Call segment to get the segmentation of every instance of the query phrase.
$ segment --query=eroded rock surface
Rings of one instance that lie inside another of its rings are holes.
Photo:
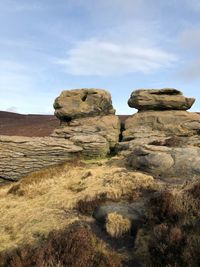
[[[175,89],[162,89],[160,90],[140,90],[133,92],[129,101],[129,105],[138,109],[140,111],[128,118],[125,123],[125,130],[123,134],[122,142],[117,145],[117,150],[122,152],[127,158],[128,165],[135,169],[149,173],[155,177],[162,178],[180,178],[184,181],[193,177],[200,177],[199,165],[200,163],[200,115],[197,113],[192,113],[185,111],[191,107],[195,100],[193,99],[184,97],[181,92]]]
[[[119,139],[120,129],[120,125],[119,118],[113,114],[108,116],[102,116],[83,118],[77,119],[72,121],[68,123],[63,124],[53,132],[52,136],[58,138],[62,138],[67,139],[75,143],[80,145],[83,149],[83,154],[90,157],[95,156],[104,156],[108,154],[115,146]]]
[[[131,146],[139,144],[149,144],[155,141],[163,141],[171,137],[178,137],[181,139],[187,144],[199,146],[200,140],[200,115],[196,113],[190,113],[186,111],[150,111],[146,112],[140,112],[135,114],[127,119],[125,123],[125,130],[123,133],[123,141],[126,142],[128,141],[129,145]]]
[[[149,173],[158,178],[169,179],[167,178],[173,179],[175,178],[180,179],[183,181],[193,178],[200,177],[200,148],[196,147],[181,147],[183,148],[175,147],[174,148],[159,146],[153,146],[146,145],[142,146],[135,147],[130,155],[129,154],[128,161],[129,165],[134,169]]]
[[[54,104],[55,114],[61,121],[61,126],[59,127],[53,132],[52,137],[67,139],[80,146],[83,148],[83,155],[87,157],[100,157],[108,155],[119,140],[120,130],[120,124],[118,116],[114,115],[115,111],[113,108],[110,94],[106,90],[92,89],[79,89],[75,90],[63,91],[60,96],[56,99]]]
[[[138,109],[139,111],[144,110],[189,110],[195,101],[195,99],[193,98],[188,98],[183,96],[182,92],[176,89],[166,88],[163,89],[150,89],[142,90],[144,89],[134,91],[131,95],[130,100],[129,98],[128,104],[130,107]]]
[[[68,140],[62,139],[58,139],[47,137],[29,137],[7,136],[0,136],[0,178],[12,180],[17,180],[21,178],[29,173],[54,164],[63,162],[78,156],[83,150],[80,146],[74,145],[74,143]]]
[[[60,96],[55,99],[54,106],[55,110],[55,114],[60,120],[65,121],[70,121],[78,118],[105,115],[115,114],[115,110],[113,109],[111,97],[110,93],[105,90],[95,89],[88,89],[81,89],[67,90],[63,91]]]

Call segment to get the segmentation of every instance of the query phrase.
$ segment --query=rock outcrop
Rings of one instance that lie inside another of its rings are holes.
[[[79,146],[74,145],[74,143],[70,141],[63,139],[58,139],[47,137],[34,137],[4,136],[0,136],[0,178],[7,180],[17,180],[21,178],[31,172],[36,171],[48,166],[63,162],[81,155],[83,149]]]
[[[85,89],[64,90],[60,95],[60,96],[55,99],[54,105],[55,111],[55,115],[62,121],[70,121],[74,119],[86,117],[108,115],[115,114],[115,110],[113,109],[111,97],[110,93],[105,90],[95,89],[89,89],[85,88]]]
[[[144,89],[134,91],[131,95],[130,99],[129,99],[128,103],[130,107],[138,109],[139,111],[144,110],[189,110],[195,101],[195,99],[193,98],[188,98],[183,96],[182,92],[176,89],[168,88],[164,88],[166,89],[154,89],[142,90]]]
[[[116,112],[113,108],[110,94],[106,90],[90,89],[82,89],[79,90],[63,91],[60,96],[56,99],[54,104],[55,110],[55,115],[61,120],[61,126],[53,132],[52,137],[57,138],[64,138],[83,148],[83,155],[86,157],[99,157],[106,156],[115,146],[119,140],[120,130],[120,125],[119,118],[113,114]]]
[[[128,118],[125,123],[125,130],[123,133],[123,137],[122,142],[118,144],[118,150],[122,150],[124,154],[128,156],[128,164],[135,169],[150,173],[156,177],[167,178],[181,177],[182,180],[191,178],[196,175],[200,177],[199,167],[198,166],[200,162],[200,115],[197,113],[192,113],[185,111],[191,107],[195,100],[196,99],[184,97],[181,92],[175,89],[161,89],[159,90],[138,90],[132,93],[129,101],[129,105],[138,109],[139,112]]]
[[[128,142],[130,146],[134,145],[143,144],[149,144],[155,141],[163,142],[168,139],[172,137],[177,137],[187,144],[192,144],[199,147],[200,141],[200,114],[196,113],[190,113],[186,111],[148,111],[146,112],[139,112],[128,118],[125,123],[125,130],[123,133],[123,141]]]
[[[78,156],[88,158],[104,157],[109,154],[119,140],[120,130],[119,117],[114,115],[115,111],[113,108],[110,94],[106,90],[88,89],[81,89],[79,90],[63,91],[60,96],[56,99],[54,104],[56,116],[60,119],[60,126],[52,133],[51,137],[38,138],[0,136],[0,179],[11,180],[16,180],[32,172],[47,166],[62,162]]]
[[[109,153],[109,151],[113,149],[118,141],[119,140],[120,128],[119,118],[114,115],[108,115],[106,116],[102,116],[83,118],[77,119],[70,122],[66,124],[63,124],[53,132],[52,136],[58,138],[64,138],[69,140],[83,147],[83,154],[90,157],[97,156],[104,156]]]
[[[135,147],[132,152],[128,157],[128,164],[136,170],[144,171],[152,175],[157,178],[168,179],[174,179],[184,181],[193,178],[200,177],[200,147],[172,147],[158,146],[148,145],[144,146],[140,145],[142,146]]]

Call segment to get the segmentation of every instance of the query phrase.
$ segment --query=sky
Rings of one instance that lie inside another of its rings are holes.
[[[0,0],[0,110],[11,111],[26,114],[53,114],[53,101],[63,90],[85,88],[95,88],[106,89],[111,93],[114,106],[118,114],[131,114],[136,111],[128,107],[127,102],[132,91],[137,89],[164,88],[175,88],[180,90],[187,96],[196,97],[196,101],[191,111],[200,111],[200,0],[82,0]]]

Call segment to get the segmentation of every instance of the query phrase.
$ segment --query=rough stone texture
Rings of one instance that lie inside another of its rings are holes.
[[[152,89],[142,90],[144,89],[134,91],[131,95],[130,100],[129,98],[128,104],[130,107],[138,109],[139,111],[144,110],[189,110],[195,101],[195,99],[193,98],[188,98],[183,96],[181,92],[175,89],[167,88],[164,89]]]
[[[186,111],[150,111],[146,112],[139,112],[128,118],[125,123],[125,129],[126,129],[123,133],[123,142],[120,144],[121,148],[128,149],[128,148],[132,149],[135,145],[144,144],[149,144],[155,141],[163,141],[171,137],[178,137],[182,139],[185,144],[191,145],[200,146],[200,115],[197,113],[190,113]]]
[[[83,149],[83,154],[90,157],[97,156],[103,156],[107,155],[110,151],[110,149],[113,149],[119,140],[120,128],[120,122],[118,117],[114,115],[110,115],[108,116],[102,116],[83,118],[77,119],[72,121],[68,123],[64,123],[58,128],[53,132],[52,136],[58,138],[63,138],[68,139],[76,144],[80,145]]]
[[[109,213],[115,212],[121,215],[125,218],[130,220],[132,223],[132,230],[138,231],[136,230],[140,227],[141,227],[145,220],[146,216],[146,212],[144,202],[136,202],[132,203],[109,203],[101,206],[97,208],[94,212],[93,216],[97,221],[104,224]]]
[[[19,179],[31,172],[38,170],[44,167],[60,163],[73,158],[79,156],[83,149],[79,146],[74,145],[71,141],[46,137],[41,138],[37,137],[30,137],[4,136],[0,136],[0,178],[15,180]]]
[[[172,148],[160,146],[152,146],[147,145],[135,147],[131,153],[128,158],[128,163],[134,170],[138,170],[146,172],[152,174],[154,177],[166,179],[171,179],[175,178],[179,179],[183,181],[193,178],[200,178],[200,148],[196,147],[186,147],[180,148],[176,147]]]
[[[103,115],[115,114],[115,110],[113,109],[111,97],[110,93],[105,90],[95,89],[77,89],[73,90],[66,90],[62,92],[60,96],[55,99],[54,106],[55,110],[55,114],[60,120],[64,121],[68,121],[79,118]]]
[[[101,157],[105,157],[110,151],[109,144],[107,140],[103,137],[99,135],[87,135],[89,136],[84,135],[80,136],[75,136],[69,139],[74,143],[74,144],[83,148],[83,155],[86,157],[90,158]]]

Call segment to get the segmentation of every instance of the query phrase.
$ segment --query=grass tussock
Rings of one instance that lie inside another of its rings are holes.
[[[97,266],[102,267],[122,267],[121,259],[119,255],[114,252],[99,240],[95,236],[87,225],[77,223],[72,225],[68,228],[61,231],[54,231],[50,232],[47,238],[43,241],[34,246],[24,246],[20,248],[15,249],[11,251],[0,255],[0,267],[30,267],[34,266],[41,267],[82,267],[93,267]]]
[[[79,162],[75,163],[68,162],[68,163],[48,168],[32,174],[24,178],[14,185],[6,185],[0,188],[1,207],[0,212],[0,234],[1,238],[0,247],[0,251],[4,251],[24,244],[32,244],[39,240],[45,238],[52,229],[61,230],[76,221],[87,219],[84,214],[91,214],[95,208],[108,199],[114,201],[122,200],[134,195],[135,196],[134,192],[154,188],[156,183],[151,176],[135,172],[129,171],[122,167],[112,166],[103,163],[103,165],[84,163]]]
[[[108,234],[112,237],[117,238],[121,237],[126,234],[130,233],[132,224],[130,220],[115,212],[111,213],[109,213],[106,220],[106,230]]]

